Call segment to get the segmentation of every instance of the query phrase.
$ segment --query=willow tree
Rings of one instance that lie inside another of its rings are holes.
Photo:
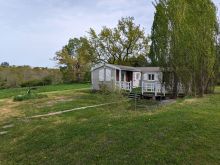
[[[154,50],[152,56],[158,57],[158,63],[165,68],[169,67],[169,70],[173,72],[174,78],[173,92],[176,96],[177,92],[178,84],[182,84],[187,94],[195,95],[199,94],[199,95],[203,96],[204,92],[213,85],[211,82],[214,78],[214,67],[216,63],[216,38],[217,32],[216,26],[217,22],[216,15],[216,9],[213,3],[209,0],[161,0],[156,3],[156,8],[163,8],[158,11],[157,9],[155,16],[162,11],[164,17],[166,21],[159,21],[155,20],[156,28],[153,26],[152,32],[159,27],[165,27],[166,31],[162,32],[167,35],[165,40],[157,33],[152,33],[152,38],[157,35],[157,45],[152,41],[152,47],[159,47],[165,54],[160,54]]]

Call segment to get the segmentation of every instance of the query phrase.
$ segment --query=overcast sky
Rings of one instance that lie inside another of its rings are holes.
[[[51,60],[54,56],[55,52],[60,49],[67,43],[69,38],[77,37],[85,35],[87,30],[91,27],[99,31],[103,26],[114,27],[119,19],[122,17],[131,16],[135,17],[136,23],[141,25],[146,31],[146,33],[150,34],[150,30],[152,25],[154,13],[154,8],[152,4],[152,0],[0,0],[0,62],[7,61],[12,65],[24,65],[37,66],[52,67],[57,66],[55,62]],[[220,0],[213,0],[219,8],[220,6]]]

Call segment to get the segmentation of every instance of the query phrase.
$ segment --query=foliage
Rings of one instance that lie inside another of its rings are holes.
[[[88,71],[90,71],[91,65],[91,64],[94,60],[93,47],[92,49],[87,38],[83,37],[80,38],[74,38],[69,40],[68,44],[63,47],[62,50],[58,51],[54,59],[59,63],[62,74],[63,73],[65,82],[73,82],[77,81],[80,82],[86,80],[84,79],[88,80],[88,77],[84,77],[86,76]]]
[[[135,87],[137,88],[133,88],[132,91],[132,92],[137,93],[141,93],[142,91],[141,87]]]
[[[152,42],[150,56],[152,63],[160,66],[164,68],[166,72],[170,72],[173,76],[172,86],[174,95],[177,95],[178,91],[178,87],[180,83],[183,85],[186,94],[203,96],[204,93],[213,92],[214,87],[216,59],[216,48],[217,26],[216,9],[213,3],[209,0],[161,0],[155,3],[156,10],[155,17],[152,29],[152,37],[151,35]]]
[[[32,68],[28,66],[12,66],[8,67],[0,67],[0,89],[8,88],[32,86],[46,85],[53,84],[58,84],[62,83],[62,76],[61,72],[57,69],[39,68],[39,67]]]
[[[28,81],[24,83],[21,84],[21,87],[29,87],[40,86],[51,85],[53,80],[52,81],[52,77],[50,76],[46,76],[48,77],[45,77],[41,80],[34,80]]]
[[[140,25],[135,25],[133,17],[126,17],[118,21],[118,23],[117,27],[113,28],[113,29],[105,27],[103,28],[99,34],[96,33],[94,29],[91,28],[89,32],[90,38],[90,42],[96,53],[98,62],[103,62],[113,64],[133,65],[140,66],[144,66],[147,64],[148,42],[148,37],[145,36],[144,29],[141,29]],[[140,56],[143,60],[143,63],[139,63],[140,59],[139,60]]]
[[[38,94],[34,93],[36,94],[31,93],[30,94],[18,95],[13,98],[14,101],[23,101],[33,99],[38,99],[47,97],[47,95],[42,94]]]
[[[148,44],[149,40],[147,36],[145,36],[144,29],[141,29],[140,25],[135,25],[133,17],[129,17],[120,19],[117,26],[113,29],[105,27],[97,34],[94,29],[90,29],[88,37],[73,38],[69,40],[68,44],[63,47],[60,51],[56,52],[56,56],[54,58],[58,63],[60,65],[60,69],[63,74],[64,82],[79,82],[86,81],[90,80],[89,72],[90,72],[92,65],[104,62],[114,64],[121,64],[135,66],[146,66],[147,62]]]
[[[3,67],[9,67],[10,66],[8,62],[2,62],[0,66]]]

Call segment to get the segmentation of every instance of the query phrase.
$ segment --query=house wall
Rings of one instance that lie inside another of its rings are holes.
[[[104,84],[110,89],[114,89],[115,87],[116,71],[116,69],[111,68],[107,66],[103,66],[101,67],[96,69],[92,71],[92,86],[94,90],[100,90],[100,86]],[[100,82],[100,78],[102,79]],[[105,72],[104,73],[104,74],[101,73]]]
[[[163,76],[162,72],[142,72],[141,81],[147,83],[156,83],[154,82],[161,83],[162,81]],[[148,78],[148,74],[154,74],[154,76],[155,80],[149,80]]]

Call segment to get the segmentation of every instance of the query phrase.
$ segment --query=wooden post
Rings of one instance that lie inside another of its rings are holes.
[[[157,96],[157,84],[155,82],[154,84],[155,96]]]

